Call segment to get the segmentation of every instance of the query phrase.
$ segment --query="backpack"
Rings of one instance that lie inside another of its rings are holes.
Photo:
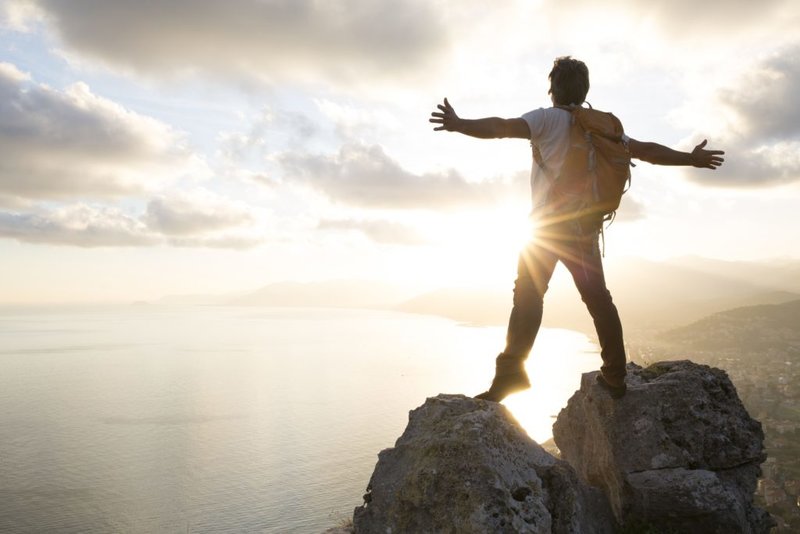
[[[546,167],[538,147],[533,146],[533,154],[537,164],[553,180],[547,199],[548,212],[557,220],[567,219],[602,227],[602,221],[612,221],[616,211],[631,179],[630,169],[632,165],[627,143],[623,141],[623,128],[621,122],[613,114],[579,106],[556,106],[571,112],[571,123],[569,135],[569,145],[563,166],[558,176],[553,176]]]

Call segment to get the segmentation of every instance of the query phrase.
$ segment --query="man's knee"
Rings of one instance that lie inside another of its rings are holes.
[[[538,284],[529,276],[521,276],[515,281],[513,297],[514,306],[521,307],[526,307],[541,306],[543,301],[544,294],[547,289],[547,284]],[[543,285],[543,287],[538,286]]]
[[[583,301],[590,310],[596,310],[600,311],[615,307],[613,301],[610,291],[606,287],[596,288],[586,290],[581,293],[581,297]]]

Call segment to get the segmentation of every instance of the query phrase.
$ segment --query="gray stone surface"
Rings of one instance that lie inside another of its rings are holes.
[[[354,511],[354,527],[357,534],[380,533],[576,533],[613,533],[614,521],[607,503],[600,492],[581,483],[570,465],[555,458],[530,439],[503,405],[456,395],[438,395],[411,412],[407,428],[394,447],[381,452],[365,496],[365,503]]]
[[[772,522],[767,513],[753,505],[753,497],[761,464],[765,459],[761,424],[749,417],[725,371],[685,361],[657,363],[645,370],[629,363],[628,392],[622,399],[614,400],[595,381],[596,372],[583,375],[580,389],[561,412],[554,426],[554,437],[563,458],[574,467],[582,479],[602,489],[607,496],[617,518],[623,523],[642,522],[679,532],[728,533],[767,533]]]

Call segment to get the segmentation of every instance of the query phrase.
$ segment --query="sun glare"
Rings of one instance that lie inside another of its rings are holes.
[[[439,228],[437,240],[446,258],[448,279],[463,285],[476,286],[486,286],[507,285],[513,281],[516,270],[516,260],[520,251],[533,236],[533,229],[524,211],[515,206],[502,206],[492,210],[474,212],[453,217],[447,225]]]
[[[508,397],[503,403],[512,413],[531,438],[540,443],[552,438],[552,428],[555,418],[575,391],[579,388],[582,373],[598,370],[602,362],[598,352],[598,347],[585,336],[574,331],[555,329],[542,329],[537,337],[532,353],[527,362],[526,368],[531,382],[531,389]]]

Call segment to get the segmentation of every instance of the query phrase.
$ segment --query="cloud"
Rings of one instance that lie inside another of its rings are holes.
[[[787,23],[797,19],[796,1],[792,0],[764,0],[757,2],[749,0],[729,0],[725,2],[697,2],[693,0],[652,0],[648,2],[642,2],[638,0],[608,0],[600,4],[587,0],[548,0],[546,9],[553,13],[557,20],[577,14],[585,14],[601,24],[609,20],[622,16],[634,19],[648,27],[661,27],[672,36],[680,39],[693,38],[716,40],[721,35],[731,35],[735,33],[739,36],[754,30],[758,32],[769,31],[769,22],[778,23]],[[605,16],[598,17],[598,10]]]
[[[795,44],[769,56],[748,67],[744,74],[735,83],[716,92],[711,103],[701,106],[707,110],[725,117],[724,124],[716,131],[692,134],[695,139],[708,137],[726,151],[726,162],[721,168],[713,172],[695,172],[690,174],[693,180],[708,184],[737,187],[746,186],[771,186],[800,181],[800,109],[793,102],[800,89],[800,44]]]
[[[36,5],[31,2],[25,1],[19,1],[7,0],[0,4],[0,28],[8,28],[16,31],[25,32],[31,31],[30,22],[40,19],[43,15]]]
[[[61,91],[33,83],[30,77],[9,63],[0,63],[0,196],[28,199],[105,198],[144,192],[189,174],[201,176],[207,171],[203,163],[186,148],[180,135],[166,125],[151,118],[134,113],[111,101],[93,94],[86,84],[78,82]]]
[[[124,246],[138,246],[153,245],[159,242],[158,237],[152,234],[141,221],[112,208],[96,208],[82,204],[61,208],[41,214],[31,213],[16,213],[0,212],[0,236],[30,243],[66,245],[85,247]]]
[[[165,193],[165,188],[184,178],[206,177],[209,171],[205,164],[185,146],[182,136],[163,123],[132,112],[113,102],[93,94],[86,84],[78,82],[61,91],[34,82],[30,76],[9,63],[0,63],[0,207],[0,236],[30,243],[45,243],[85,247],[170,245],[239,248],[253,246],[261,240],[252,230],[256,219],[247,205],[227,199],[204,189]],[[108,204],[111,200],[150,195],[144,212],[137,215]]]
[[[347,230],[357,231],[363,234],[371,240],[377,243],[386,244],[413,245],[419,245],[427,242],[415,229],[405,225],[391,221],[379,220],[332,219],[319,221],[318,228],[324,230]]]
[[[392,111],[386,107],[370,107],[358,106],[351,102],[338,102],[325,98],[315,98],[314,102],[318,110],[335,125],[335,132],[340,138],[350,140],[366,138],[374,138],[380,135],[381,130],[399,131],[404,127],[397,113]]]
[[[240,250],[254,247],[262,243],[264,240],[256,236],[248,236],[226,235],[228,236],[206,237],[170,237],[165,241],[171,246],[181,248],[207,248],[230,249]]]
[[[303,0],[172,0],[168,2],[142,2],[138,0],[16,0],[13,4],[33,6],[40,15],[60,37],[67,48],[83,55],[141,72],[170,76],[179,73],[201,72],[225,76],[233,75],[270,81],[287,78],[350,83],[358,80],[404,76],[429,63],[443,47],[446,29],[433,3],[422,0],[335,0],[327,1]],[[17,8],[17,20],[26,13]]]
[[[0,238],[15,239],[20,242],[85,247],[113,247],[167,245],[183,247],[242,248],[252,247],[262,241],[255,227],[255,218],[246,206],[201,190],[193,195],[179,194],[173,198],[160,196],[150,200],[144,213],[138,216],[124,211],[116,207],[81,203],[56,207],[40,206],[25,212],[0,211]]]
[[[256,117],[246,131],[222,132],[218,137],[221,156],[231,163],[241,163],[253,156],[263,157],[280,147],[298,148],[306,144],[317,135],[319,129],[316,123],[306,115],[298,112],[265,108]]]
[[[615,216],[615,221],[624,222],[630,222],[646,218],[646,207],[628,192],[622,198],[620,205]]]
[[[251,225],[255,221],[250,209],[245,205],[217,196],[205,191],[200,191],[191,195],[183,194],[175,194],[168,197],[163,195],[149,201],[143,219],[151,229],[155,230],[167,235],[178,236],[189,236]]]
[[[722,168],[712,173],[691,173],[691,179],[701,184],[729,187],[750,187],[777,186],[800,181],[800,142],[782,142],[751,145],[747,139],[735,139],[722,145],[731,155],[726,157],[726,162]]]
[[[349,143],[342,146],[338,153],[330,155],[288,152],[277,158],[283,169],[285,182],[294,182],[309,186],[333,200],[360,207],[403,209],[423,208],[428,209],[472,207],[491,204],[507,197],[513,192],[510,184],[499,180],[476,183],[468,182],[454,170],[445,172],[417,174],[408,171],[388,156],[380,146]]]
[[[748,136],[764,141],[780,141],[788,139],[800,139],[800,106],[794,105],[793,101],[800,92],[800,43],[778,53],[764,60],[747,71],[736,87],[720,90],[718,94],[719,101],[734,113],[741,128],[741,135]]]

